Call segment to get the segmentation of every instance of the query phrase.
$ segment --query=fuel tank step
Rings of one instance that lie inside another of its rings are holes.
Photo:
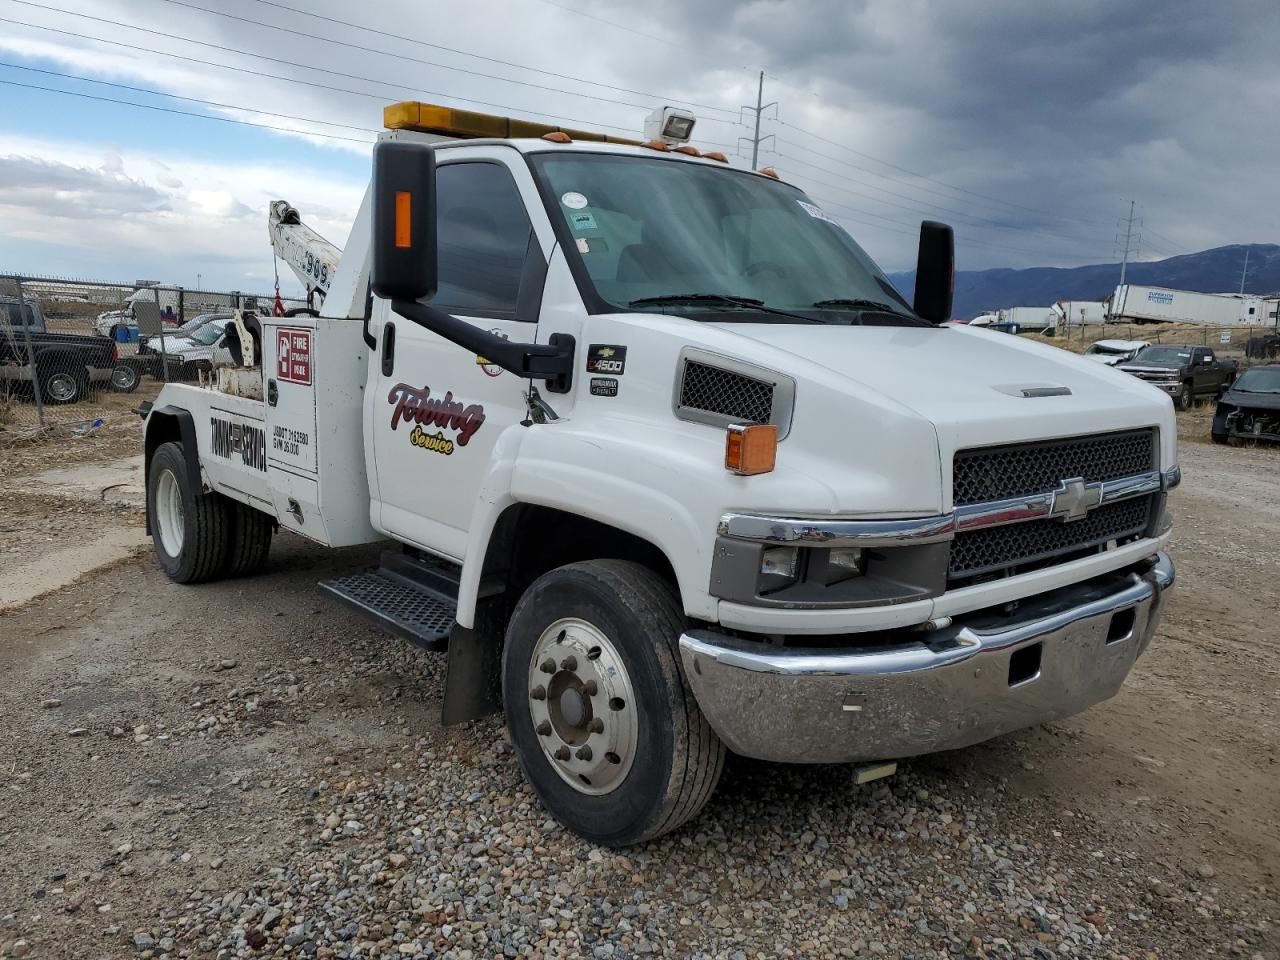
[[[387,553],[382,556],[382,565],[377,569],[320,582],[320,588],[348,606],[360,612],[383,628],[429,651],[445,651],[456,614],[457,569],[438,562],[422,560],[404,555]]]

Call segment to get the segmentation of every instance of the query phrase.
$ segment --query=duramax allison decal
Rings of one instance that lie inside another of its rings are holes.
[[[586,368],[587,372],[619,376],[624,373],[627,349],[625,345],[591,344],[588,351]]]
[[[261,428],[235,422],[211,415],[211,448],[214,455],[227,459],[239,458],[245,466],[266,472],[267,467],[265,433]]]
[[[443,397],[431,398],[430,387],[416,388],[402,382],[395,385],[389,392],[388,402],[394,405],[390,426],[394,432],[402,422],[416,424],[410,435],[412,445],[429,451],[451,456],[456,446],[465,446],[485,421],[483,405],[477,404],[465,405],[454,399],[450,390]],[[458,432],[456,438],[449,438],[441,429],[432,434],[422,428],[433,426]]]

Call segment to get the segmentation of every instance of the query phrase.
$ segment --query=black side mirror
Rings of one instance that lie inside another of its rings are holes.
[[[922,221],[921,227],[915,283],[914,310],[922,318],[934,324],[942,324],[951,318],[954,288],[954,236],[952,228],[948,225],[933,221]]]
[[[433,296],[437,287],[435,150],[429,144],[387,140],[379,142],[374,148],[373,175],[371,286],[375,295],[392,300],[414,301]]]

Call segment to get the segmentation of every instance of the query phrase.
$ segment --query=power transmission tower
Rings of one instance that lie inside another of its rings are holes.
[[[774,101],[767,104],[763,103],[763,90],[764,70],[759,72],[757,99],[755,106],[745,105],[740,108],[740,117],[742,111],[751,111],[754,115],[754,131],[752,137],[739,137],[739,142],[746,141],[752,145],[751,169],[757,169],[759,148],[761,143],[773,137],[772,133],[761,138],[760,132],[760,124],[763,111],[772,107],[777,107],[778,102]]]
[[[1129,214],[1126,221],[1126,227],[1119,283],[1124,286],[1127,270],[1127,264],[1130,252],[1134,221],[1135,201],[1131,200]]]

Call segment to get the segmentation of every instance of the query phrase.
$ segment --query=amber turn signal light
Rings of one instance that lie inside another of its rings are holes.
[[[729,425],[726,438],[725,468],[739,475],[748,476],[770,472],[775,468],[777,441],[777,426],[773,424]]]

